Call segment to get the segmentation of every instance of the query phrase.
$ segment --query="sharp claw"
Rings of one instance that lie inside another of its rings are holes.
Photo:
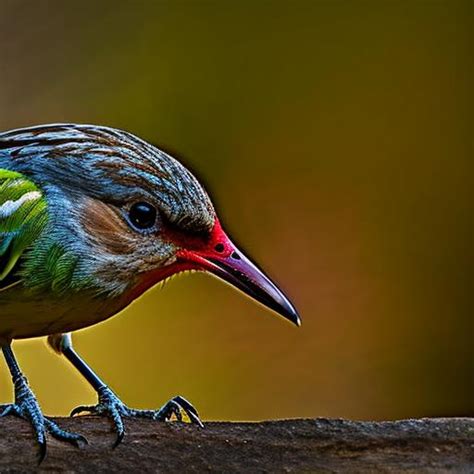
[[[95,411],[95,407],[91,406],[78,406],[71,411],[70,416],[71,417],[81,413],[86,413],[93,414]]]
[[[165,421],[169,420],[174,413],[178,421],[182,421],[182,413],[184,412],[189,418],[192,423],[197,425],[203,429],[204,426],[200,419],[196,409],[190,404],[187,400],[180,396],[177,396],[167,402],[161,409],[155,412],[154,419],[158,421]]]
[[[38,441],[39,447],[39,454],[38,465],[40,465],[42,463],[46,456],[47,450],[47,445],[46,440],[42,440],[44,441]]]
[[[133,410],[131,410],[123,404],[119,398],[107,387],[103,386],[98,391],[98,404],[94,406],[78,406],[72,410],[70,416],[74,416],[81,413],[86,413],[98,415],[104,415],[110,418],[114,426],[117,436],[112,448],[116,448],[121,443],[124,437],[125,433],[122,416],[133,416]]]
[[[86,438],[80,434],[72,433],[62,430],[56,423],[49,419],[45,417],[45,426],[49,433],[55,438],[59,440],[68,442],[79,448],[81,442],[88,444],[88,442]]]
[[[117,438],[114,443],[113,445],[113,449],[115,449],[122,441],[124,437],[125,433],[123,422],[120,412],[115,407],[111,409],[110,414],[113,423],[116,431],[117,433]]]
[[[193,423],[197,425],[201,428],[204,428],[204,425],[198,416],[191,412],[187,412],[187,414]]]
[[[197,425],[202,429],[206,428],[205,427],[204,423],[201,421],[199,417],[195,417],[197,418],[194,420]]]
[[[197,411],[192,404],[183,397],[181,396],[177,396],[173,398],[173,401],[179,404],[180,406],[185,412],[190,419],[192,423],[196,424],[202,428],[204,428],[204,426],[200,419]]]
[[[11,405],[7,406],[6,406],[0,414],[0,417],[2,417],[6,416],[11,413],[13,409]]]
[[[173,398],[173,401],[176,401],[186,412],[190,412],[192,413],[198,417],[199,416],[197,411],[192,404],[183,397],[181,396],[177,396]]]
[[[187,416],[192,424],[198,425],[200,428],[204,428],[197,411],[191,403],[182,396],[177,396],[170,400],[160,409],[155,411],[151,410],[133,410],[124,405],[118,397],[107,387],[103,387],[99,392],[99,403],[95,406],[79,406],[73,409],[70,416],[74,416],[84,412],[88,413],[108,416],[113,423],[117,436],[115,441],[112,445],[113,449],[117,448],[123,440],[125,435],[125,431],[122,416],[127,417],[133,417],[150,418],[159,421],[168,421],[174,414],[178,421],[182,421],[184,412]],[[87,443],[86,439],[81,437],[81,440]]]
[[[53,436],[60,440],[67,441],[77,446],[79,441],[88,442],[83,436],[67,432],[58,427],[56,423],[44,416],[33,393],[27,384],[26,379],[23,377],[13,381],[15,382],[15,403],[0,406],[0,417],[8,415],[13,415],[28,421],[32,426],[39,449],[38,456],[38,461],[40,465],[45,458],[47,453],[47,442],[46,435],[48,431]]]
[[[117,435],[116,441],[114,443],[112,448],[115,449],[122,441],[124,437],[125,433],[124,431],[120,431],[122,432],[118,432]]]
[[[83,442],[83,440],[81,439],[76,439],[68,441],[77,448],[81,448],[81,442]],[[88,444],[87,441],[86,444]]]

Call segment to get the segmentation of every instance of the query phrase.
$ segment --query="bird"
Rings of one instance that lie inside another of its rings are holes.
[[[186,417],[192,423],[203,426],[196,409],[182,396],[174,397],[157,410],[139,410],[128,407],[74,349],[71,333],[103,321],[119,313],[150,288],[178,273],[202,271],[221,279],[297,326],[301,323],[297,310],[275,283],[235,245],[223,228],[208,194],[196,177],[179,161],[166,152],[128,132],[105,126],[66,123],[33,126],[0,132],[0,345],[14,386],[14,403],[0,405],[0,417],[12,415],[25,419],[31,424],[39,449],[40,462],[46,456],[48,436],[77,445],[88,442],[82,435],[65,431],[54,421],[44,415],[35,396],[17,362],[12,347],[13,340],[44,337],[55,352],[68,360],[97,393],[97,405],[76,407],[70,415],[85,413],[101,415],[111,418],[116,434],[115,447],[121,442],[125,434],[125,418],[136,417],[164,421]]]

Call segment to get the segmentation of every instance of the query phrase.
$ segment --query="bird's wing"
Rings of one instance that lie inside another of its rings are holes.
[[[41,233],[47,221],[47,203],[42,191],[30,180],[20,173],[0,168],[0,291],[12,286],[20,281],[17,271],[22,257],[27,249],[31,246]]]

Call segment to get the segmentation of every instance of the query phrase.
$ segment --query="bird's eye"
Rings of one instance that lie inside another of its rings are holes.
[[[129,219],[133,226],[140,230],[144,230],[152,228],[155,224],[157,216],[157,212],[155,207],[150,204],[146,202],[139,202],[132,205],[129,211]]]

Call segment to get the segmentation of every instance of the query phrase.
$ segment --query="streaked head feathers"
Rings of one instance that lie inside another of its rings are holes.
[[[39,126],[0,133],[0,169],[3,161],[15,160],[15,169],[34,177],[36,182],[41,186],[58,185],[73,192],[80,191],[88,196],[120,205],[131,199],[131,193],[136,195],[136,200],[153,200],[169,221],[178,227],[196,232],[210,230],[214,223],[215,213],[209,197],[200,184],[185,167],[166,153],[129,133],[111,128],[88,125],[64,124]]]

